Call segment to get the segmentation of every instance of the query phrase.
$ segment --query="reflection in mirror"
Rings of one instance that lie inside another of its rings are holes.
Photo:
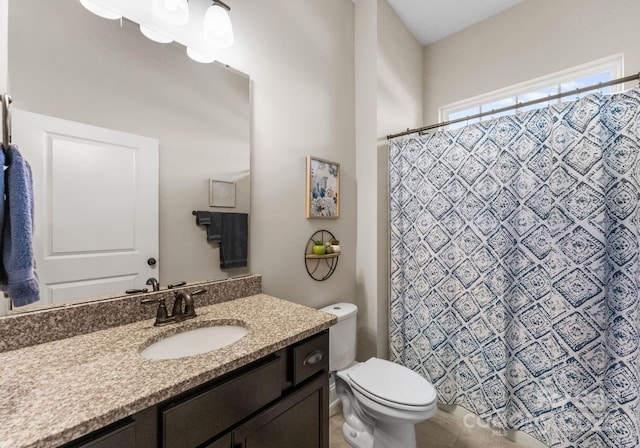
[[[196,226],[192,210],[202,210],[249,213],[250,164],[250,82],[248,76],[220,64],[199,64],[189,59],[182,48],[173,44],[158,44],[142,36],[134,23],[103,20],[86,10],[75,0],[44,2],[40,0],[9,0],[9,83],[15,109],[157,140],[159,160],[158,192],[159,198],[158,229],[149,229],[149,233],[159,232],[159,254],[143,254],[144,259],[155,257],[158,262],[150,270],[163,286],[185,280],[190,282],[221,279],[248,273],[248,267],[221,271],[218,245],[207,243],[205,229]],[[213,208],[209,206],[210,179],[235,183],[235,208]],[[123,294],[123,284],[112,291],[101,291],[87,296]],[[145,289],[146,273],[141,280],[131,281],[127,287]],[[62,303],[75,298],[62,294],[55,301],[51,298],[43,301]],[[50,169],[47,165],[36,167],[37,160],[31,160],[35,173]],[[34,190],[45,180],[34,178]],[[21,147],[25,145],[14,136],[14,143]],[[81,170],[83,163],[79,159],[75,170]],[[44,185],[41,189],[49,194],[50,185]]]

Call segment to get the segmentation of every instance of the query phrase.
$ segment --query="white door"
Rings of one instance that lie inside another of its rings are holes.
[[[149,277],[158,277],[159,265],[149,265],[147,260],[158,257],[158,140],[70,121],[13,109],[12,114],[13,141],[32,168],[34,187],[34,252],[40,284],[41,304],[74,301],[82,298],[124,293],[126,289],[143,288]]]

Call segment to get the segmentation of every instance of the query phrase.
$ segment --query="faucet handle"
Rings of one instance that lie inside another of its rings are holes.
[[[138,294],[147,293],[149,289],[145,288],[141,288],[143,289],[128,289],[124,292],[127,294]]]
[[[169,289],[173,289],[182,286],[186,285],[186,281],[182,281],[174,284],[170,284],[166,287]]]
[[[159,303],[157,308],[155,326],[160,326],[165,325],[173,321],[173,318],[168,315],[168,313],[164,297],[157,298],[150,298],[141,300],[141,304]]]

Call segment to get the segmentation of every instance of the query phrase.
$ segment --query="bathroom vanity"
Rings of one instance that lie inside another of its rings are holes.
[[[328,448],[327,430],[328,418],[325,411],[328,407],[328,334],[326,330],[320,333],[259,360],[247,366],[151,407],[66,445],[65,448],[88,448],[111,447],[134,448],[143,447],[192,448],[203,445],[213,448],[285,447],[306,448]]]
[[[0,447],[116,447],[181,448],[185,447],[238,448],[263,447],[328,448],[328,329],[335,321],[335,316],[262,294],[197,308],[198,315],[195,319],[164,327],[153,327],[153,320],[146,320],[60,340],[0,353]],[[191,329],[228,323],[244,325],[249,331],[247,336],[228,346],[199,355],[176,359],[150,360],[140,356],[141,350],[166,336]]]

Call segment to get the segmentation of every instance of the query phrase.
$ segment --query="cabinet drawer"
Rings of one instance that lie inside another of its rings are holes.
[[[136,443],[135,430],[135,423],[130,419],[126,419],[125,421],[119,422],[89,435],[71,443],[64,445],[64,448],[111,448],[115,447],[122,448],[135,448]]]
[[[293,384],[296,385],[320,371],[324,370],[328,370],[329,362],[329,338],[328,331],[325,331],[308,339],[293,347]]]
[[[264,363],[239,376],[185,399],[162,410],[163,438],[163,448],[193,448],[206,442],[227,429],[234,424],[281,396],[281,357],[274,357]]]

